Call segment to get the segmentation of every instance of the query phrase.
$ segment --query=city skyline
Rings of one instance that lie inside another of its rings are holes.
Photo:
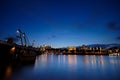
[[[31,44],[34,40],[36,46],[45,45],[43,44],[50,45],[55,48],[59,47],[76,46],[78,46],[84,44],[107,44],[116,43],[120,44],[120,14],[120,4],[119,6],[120,1],[118,0],[78,0],[28,0],[10,0],[12,1],[6,0],[1,0],[0,3],[0,13],[0,39],[7,38],[5,37],[12,36],[16,36],[16,32],[19,28],[24,32],[25,32]]]

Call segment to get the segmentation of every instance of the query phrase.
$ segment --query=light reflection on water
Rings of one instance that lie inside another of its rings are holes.
[[[38,56],[36,58],[35,64],[32,66],[28,66],[24,67],[19,71],[14,72],[10,78],[10,80],[15,80],[15,78],[18,78],[22,80],[50,80],[48,79],[53,80],[78,80],[82,79],[87,80],[85,79],[97,80],[95,79],[100,80],[104,79],[111,80],[111,79],[114,80],[120,79],[119,75],[120,73],[120,58],[119,56],[117,57],[104,56],[86,55],[83,56],[79,55],[48,55],[46,54]]]
[[[114,62],[116,60],[111,59],[110,62],[109,61],[110,60],[106,61],[105,61],[103,56],[94,56],[96,55],[91,56],[87,55],[83,56],[75,55],[40,55],[42,56],[37,56],[35,64],[36,65],[38,66],[39,65],[43,66],[41,65],[45,66],[43,65],[48,65],[49,62],[50,64],[51,65],[56,64],[62,67],[62,66],[66,66],[71,67],[72,65],[72,69],[73,68],[81,66],[89,66],[87,67],[94,66],[94,67],[97,66],[95,67],[100,66],[102,67],[100,68],[104,67],[105,62],[107,64],[109,62],[109,64],[112,60]],[[117,61],[119,61],[118,59]]]

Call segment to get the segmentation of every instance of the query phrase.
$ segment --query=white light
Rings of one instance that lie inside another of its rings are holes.
[[[17,32],[18,33],[20,33],[18,29]]]
[[[23,37],[25,37],[25,34],[23,32]]]

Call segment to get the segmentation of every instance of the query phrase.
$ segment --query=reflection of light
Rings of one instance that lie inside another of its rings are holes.
[[[66,63],[65,58],[66,60],[65,55],[63,55],[63,60],[65,64],[65,61]]]
[[[100,56],[99,57],[94,55],[93,57],[92,55],[90,61],[91,65],[95,66],[99,66],[104,67],[105,61],[104,62],[104,57],[102,55]]]
[[[60,65],[60,55],[58,55],[58,62]]]
[[[100,57],[100,61],[103,67],[104,63],[104,59],[102,55]]]
[[[85,63],[88,64],[89,62],[89,60],[87,59],[89,59],[87,54],[86,56],[85,54]]]
[[[96,65],[96,56],[94,55],[95,56],[91,56],[93,57],[91,61],[92,64]]]
[[[47,54],[43,55],[38,58],[43,62],[47,62]]]
[[[6,69],[5,76],[5,78],[7,78],[11,75],[12,71],[11,65],[10,67],[9,65]]]
[[[37,56],[35,62],[35,67],[39,67],[39,64],[43,64],[40,66],[45,66],[47,62],[47,54],[42,54],[44,55]]]
[[[74,61],[75,65],[77,63],[77,59],[75,54],[74,56]]]
[[[10,49],[10,53],[13,54],[15,51],[15,47],[13,47]]]
[[[71,64],[76,64],[77,60],[76,59],[76,55],[73,56],[69,55],[68,56],[68,63]]]
[[[120,60],[110,60],[110,63],[116,64],[114,63],[119,64],[120,64]]]
[[[96,56],[94,54],[93,61],[95,65],[96,63]]]
[[[53,55],[51,55],[51,60],[53,63]]]
[[[72,62],[70,55],[68,55],[68,63],[71,64]]]

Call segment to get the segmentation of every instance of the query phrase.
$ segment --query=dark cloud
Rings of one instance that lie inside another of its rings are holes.
[[[120,27],[116,22],[112,21],[114,22],[109,22],[107,25],[108,28],[112,30],[120,30]]]

